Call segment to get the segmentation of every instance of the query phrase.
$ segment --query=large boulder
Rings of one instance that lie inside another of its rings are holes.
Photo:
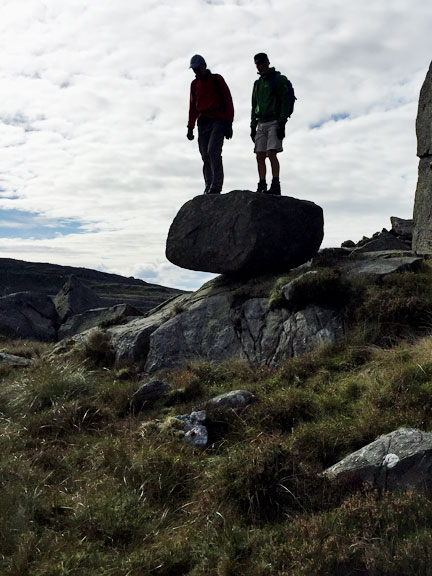
[[[320,247],[323,237],[323,210],[313,202],[287,197],[256,193],[246,190],[220,195],[202,195],[194,198],[182,206],[170,227],[166,247],[167,258],[174,264],[187,269],[242,276],[253,276],[268,273],[278,273],[285,272],[306,262],[314,256]]]
[[[55,341],[57,336],[56,330],[57,316],[55,308],[52,299],[47,295],[31,292],[22,292],[11,294],[0,298],[0,333],[11,338],[19,338],[46,341]]]
[[[103,306],[102,301],[94,291],[83,284],[76,275],[71,275],[68,280],[54,298],[54,302],[60,321],[64,322],[70,317],[84,312],[91,309],[100,308]]]
[[[414,215],[413,244],[412,243],[413,250],[420,254],[428,254],[432,253],[432,145],[432,62],[422,87],[420,94],[416,124],[417,142],[417,154],[420,159],[418,171],[418,182],[415,196]]]

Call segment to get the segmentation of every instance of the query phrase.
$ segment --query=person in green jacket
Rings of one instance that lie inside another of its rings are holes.
[[[270,66],[269,58],[264,52],[254,55],[254,59],[260,78],[254,82],[252,95],[251,128],[251,138],[255,145],[254,151],[256,155],[259,179],[257,192],[281,195],[280,180],[280,165],[276,154],[283,151],[282,142],[285,136],[285,127],[289,112],[288,107],[287,78]],[[267,191],[266,174],[266,160],[268,156],[272,173],[272,182],[270,187]]]

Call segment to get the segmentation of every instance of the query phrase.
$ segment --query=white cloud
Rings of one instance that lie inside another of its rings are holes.
[[[418,94],[430,62],[432,6],[422,0],[365,1],[271,0],[232,1],[116,0],[2,0],[0,28],[0,208],[41,214],[45,219],[74,219],[88,232],[32,241],[19,237],[2,241],[0,256],[100,268],[171,286],[195,288],[210,276],[176,268],[165,260],[165,240],[171,221],[182,204],[203,190],[198,144],[185,140],[189,86],[193,76],[187,65],[192,54],[202,53],[211,69],[224,75],[232,91],[236,113],[233,140],[224,144],[225,190],[255,188],[257,180],[255,161],[249,136],[250,92],[256,73],[252,55],[266,50],[273,64],[292,80],[298,97],[295,112],[288,125],[284,153],[280,156],[283,191],[287,194],[312,200],[325,208],[325,245],[336,245],[350,237],[355,240],[389,225],[389,216],[411,217],[417,172],[415,128]]]

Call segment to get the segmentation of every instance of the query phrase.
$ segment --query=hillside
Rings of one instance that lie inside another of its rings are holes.
[[[82,349],[65,355],[53,354],[51,345],[3,340],[0,351],[29,359],[28,367],[1,365],[0,416],[2,423],[0,477],[0,573],[5,576],[161,575],[166,576],[345,576],[357,574],[375,576],[431,575],[432,547],[432,497],[425,489],[394,492],[367,484],[333,485],[321,473],[328,467],[381,435],[406,426],[425,432],[432,431],[432,270],[428,261],[415,271],[401,272],[377,279],[335,276],[329,268],[306,278],[294,302],[301,309],[313,301],[340,311],[350,328],[341,340],[272,366],[250,363],[238,359],[212,363],[197,360],[156,375],[165,392],[137,405],[137,393],[149,379],[138,362],[115,367],[106,335],[96,331]],[[203,410],[207,412],[208,446],[204,448],[185,443],[184,417]],[[235,390],[246,390],[258,400],[241,411],[209,406],[211,399]],[[280,280],[276,277],[258,289],[273,295],[273,307],[286,305],[273,290]],[[245,298],[245,293],[235,293],[236,300]]]
[[[122,276],[79,267],[64,266],[46,263],[35,263],[5,258],[0,258],[0,294],[4,296],[15,292],[30,291],[38,292],[54,297],[71,275],[75,275],[82,283],[95,291],[98,296],[102,299],[105,306],[110,306],[120,303],[125,303],[135,306],[144,312],[158,305],[173,296],[185,293],[180,290],[148,283],[140,279],[128,278]]]

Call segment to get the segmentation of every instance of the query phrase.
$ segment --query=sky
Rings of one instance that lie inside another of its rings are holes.
[[[291,79],[298,101],[286,129],[284,152],[280,154],[282,194],[315,202],[324,209],[325,233],[322,247],[339,246],[345,239],[358,240],[390,226],[390,217],[411,218],[417,179],[415,123],[419,93],[432,58],[432,3],[422,0],[220,0],[0,0],[0,257],[84,267],[140,278],[151,283],[194,291],[214,275],[185,270],[166,261],[165,246],[169,226],[182,205],[203,192],[202,164],[196,141],[186,140],[190,82],[195,78],[188,65],[193,54],[203,54],[209,68],[224,77],[232,93],[235,111],[233,140],[225,141],[223,152],[225,179],[223,192],[239,189],[255,190],[258,180],[249,127],[252,84],[258,75],[252,58],[256,52],[267,52],[271,65]]]

